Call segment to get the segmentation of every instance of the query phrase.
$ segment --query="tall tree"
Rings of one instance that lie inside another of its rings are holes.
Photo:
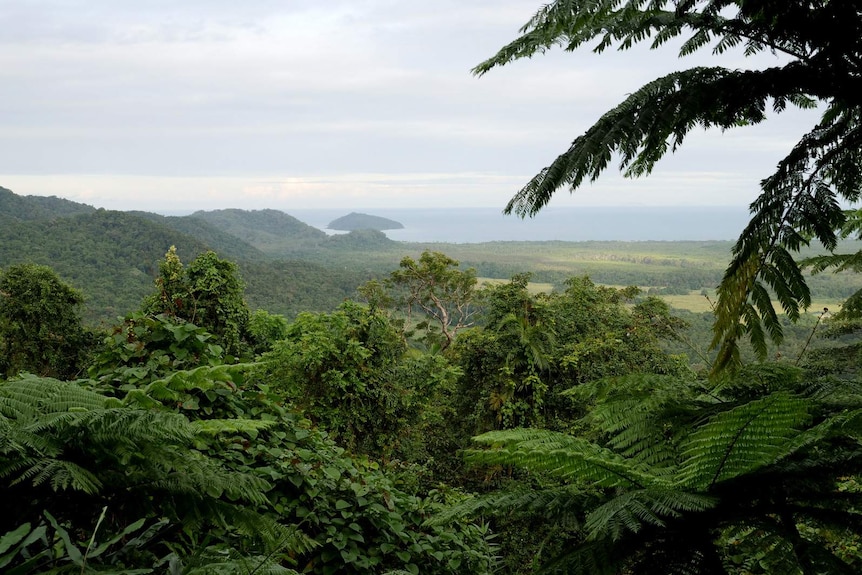
[[[416,324],[416,329],[425,330],[425,338],[443,350],[450,346],[459,330],[472,326],[476,310],[475,304],[477,277],[474,269],[460,270],[458,261],[438,252],[424,251],[418,261],[408,257],[402,259],[397,270],[393,271],[382,286],[377,282],[370,282],[360,290],[373,307],[396,304],[402,304],[406,310],[408,323],[412,323],[412,313],[417,312],[424,318]]]
[[[676,329],[683,329],[683,322],[671,317],[667,305],[652,297],[630,306],[638,288],[619,289],[596,285],[585,277],[569,279],[566,291],[549,294],[531,294],[528,289],[529,275],[517,275],[508,283],[486,288],[483,294],[485,326],[465,332],[453,345],[454,354],[464,374],[460,396],[464,404],[458,414],[460,422],[470,424],[468,433],[515,427],[547,427],[553,429],[569,429],[580,409],[565,395],[571,387],[601,378],[635,373],[684,374],[689,372],[679,357],[664,353],[660,340],[672,338]]]
[[[810,303],[810,292],[799,267],[790,255],[815,239],[828,249],[835,249],[838,230],[846,219],[840,202],[858,202],[862,183],[862,10],[858,2],[827,0],[557,0],[541,8],[521,30],[521,36],[474,69],[480,76],[495,67],[559,46],[571,51],[593,41],[595,53],[614,46],[622,50],[647,41],[653,49],[681,36],[680,57],[709,45],[717,56],[734,47],[743,47],[747,56],[766,51],[782,54],[784,64],[764,69],[731,69],[719,66],[693,68],[677,71],[649,82],[603,116],[515,195],[505,209],[523,216],[536,214],[561,187],[575,189],[598,178],[617,154],[622,172],[631,177],[647,175],[667,152],[677,150],[693,127],[728,129],[764,122],[768,109],[782,113],[789,105],[805,108],[823,105],[823,117],[796,145],[761,184],[761,194],[751,205],[752,218],[733,249],[733,258],[720,285],[713,345],[719,348],[717,367],[739,365],[738,339],[747,334],[760,355],[766,355],[766,338],[781,341],[782,329],[770,297],[774,295],[789,317],[796,318]]]
[[[227,353],[237,356],[243,354],[250,312],[243,298],[245,284],[241,278],[236,264],[220,258],[213,251],[205,252],[194,259],[188,267],[184,267],[172,245],[159,266],[161,272],[156,280],[156,292],[144,299],[143,311],[148,314],[166,314],[205,328],[216,337]]]
[[[11,376],[25,370],[39,375],[63,378],[73,378],[80,372],[88,349],[92,339],[82,325],[80,311],[84,299],[82,294],[64,282],[48,267],[28,264],[12,266],[0,275],[0,377]]]

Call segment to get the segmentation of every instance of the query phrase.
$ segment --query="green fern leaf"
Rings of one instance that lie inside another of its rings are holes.
[[[696,429],[681,446],[682,460],[679,484],[699,490],[708,490],[717,483],[748,473],[773,462],[809,417],[807,402],[785,393],[777,393],[733,408],[713,416],[703,425]]]

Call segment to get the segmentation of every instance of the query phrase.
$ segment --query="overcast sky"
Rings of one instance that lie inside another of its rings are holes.
[[[708,53],[679,61],[673,49],[655,51],[552,53],[497,69],[478,79],[469,70],[517,35],[517,30],[541,5],[534,0],[315,0],[0,0],[0,184],[20,194],[55,195],[111,209],[184,210],[235,207],[258,209],[485,206],[502,208],[514,192],[607,110],[645,82],[674,69],[708,62],[738,67],[751,65],[737,54],[713,60]],[[757,184],[816,119],[815,113],[790,112],[760,126],[733,131],[692,134],[683,150],[667,160],[647,179],[625,180],[614,174],[572,196],[561,191],[551,205],[747,205],[757,194]],[[757,65],[777,64],[766,55]]]

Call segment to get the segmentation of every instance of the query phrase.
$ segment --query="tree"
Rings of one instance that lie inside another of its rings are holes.
[[[521,30],[521,36],[474,69],[479,76],[498,66],[560,46],[571,51],[595,40],[595,53],[616,45],[622,51],[647,40],[654,49],[677,37],[684,38],[678,54],[684,57],[711,43],[716,56],[741,45],[748,56],[765,51],[782,54],[785,64],[760,70],[698,67],[674,72],[649,82],[611,109],[515,195],[505,209],[523,216],[536,214],[562,186],[576,191],[584,182],[596,180],[617,154],[622,171],[629,177],[646,176],[667,152],[677,150],[694,127],[727,129],[764,122],[769,107],[778,114],[790,105],[805,108],[823,105],[823,116],[778,165],[774,173],[761,181],[761,194],[751,205],[752,218],[734,247],[732,260],[719,287],[713,346],[719,348],[716,367],[739,366],[738,340],[746,334],[759,354],[765,357],[767,336],[779,343],[783,332],[770,298],[773,294],[792,320],[811,303],[808,286],[792,254],[815,239],[830,251],[836,247],[837,233],[847,218],[840,202],[858,202],[862,186],[862,11],[857,2],[785,0],[557,0],[541,8]]]
[[[565,291],[548,294],[530,294],[527,288],[529,275],[516,275],[509,283],[486,288],[483,297],[485,326],[463,333],[453,347],[453,355],[464,372],[461,396],[464,402],[458,415],[459,422],[470,424],[468,433],[515,427],[546,427],[559,430],[569,428],[579,409],[565,393],[571,387],[601,378],[641,372],[679,375],[689,372],[680,358],[664,353],[660,340],[674,337],[674,329],[681,329],[684,323],[671,317],[668,306],[655,298],[647,298],[633,306],[629,305],[638,288],[617,289],[596,285],[586,277],[568,279]]]
[[[398,270],[392,271],[386,283],[387,287],[403,291],[402,300],[407,309],[409,322],[414,310],[418,310],[426,316],[426,321],[419,322],[418,328],[427,330],[432,340],[438,339],[441,351],[450,346],[458,331],[473,325],[475,289],[477,281],[474,269],[458,270],[459,262],[439,252],[424,251],[418,261],[408,257],[402,258]],[[365,292],[375,295],[371,303],[379,302],[381,296],[378,289],[365,288]],[[433,337],[432,325],[439,329],[438,338]]]
[[[520,484],[467,501],[447,517],[477,514],[535,518],[572,536],[558,556],[542,558],[542,572],[576,574],[717,574],[856,573],[862,558],[840,544],[862,535],[859,492],[853,479],[862,469],[862,453],[859,449],[862,409],[856,383],[812,383],[793,367],[768,365],[744,370],[736,378],[710,382],[644,375],[602,380],[575,388],[575,396],[590,405],[579,437],[545,430],[521,429],[491,432],[475,439],[489,448],[469,451],[467,459],[476,463],[517,467],[529,471],[536,483],[526,488]]]
[[[176,248],[172,245],[159,265],[160,273],[155,282],[157,291],[145,299],[142,307],[145,313],[154,315],[163,314],[176,317],[204,328],[215,336],[227,353],[236,356],[242,355],[245,350],[244,341],[247,337],[247,329],[250,313],[243,298],[244,284],[235,263],[221,259],[212,250],[196,257],[188,267],[184,268],[176,252]]]
[[[63,378],[73,378],[80,372],[92,339],[81,323],[80,309],[84,301],[83,295],[65,283],[48,267],[28,264],[10,266],[0,277],[0,377],[9,377],[25,370],[39,375]]]
[[[416,408],[411,409],[411,390],[397,387],[393,376],[406,348],[400,331],[381,313],[354,302],[345,302],[334,313],[324,314],[301,313],[287,328],[284,338],[262,357],[263,367],[261,376],[305,414],[351,452],[386,458],[397,452],[399,439],[404,435],[404,421]]]

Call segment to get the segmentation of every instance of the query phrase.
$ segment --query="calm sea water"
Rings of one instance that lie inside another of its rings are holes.
[[[712,207],[579,207],[575,208],[547,208],[533,218],[523,219],[516,216],[505,216],[496,208],[435,209],[358,209],[354,210],[316,209],[283,210],[308,224],[324,230],[329,222],[352,211],[385,217],[403,223],[405,229],[385,231],[389,238],[399,241],[424,242],[469,243],[497,241],[543,241],[550,240],[573,241],[632,241],[731,240],[736,239],[750,218],[746,208]]]

